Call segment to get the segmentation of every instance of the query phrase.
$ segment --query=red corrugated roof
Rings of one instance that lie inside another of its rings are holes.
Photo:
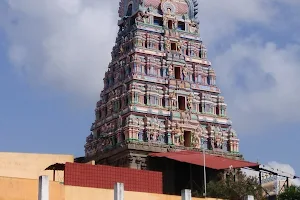
[[[225,169],[229,169],[230,167],[235,168],[253,167],[257,167],[260,165],[259,164],[246,161],[232,159],[220,156],[211,155],[209,154],[205,154],[206,167],[209,168],[218,170]],[[154,153],[149,154],[150,157],[163,157],[181,162],[202,166],[204,165],[203,153],[199,152],[184,151],[180,151],[178,152]]]

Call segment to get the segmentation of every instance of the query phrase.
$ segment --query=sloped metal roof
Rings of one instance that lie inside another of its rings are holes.
[[[219,170],[233,168],[231,169],[240,168],[255,168],[259,167],[259,164],[257,163],[250,162],[241,160],[237,160],[215,155],[205,154],[205,166],[208,168]],[[149,154],[150,157],[156,157],[165,158],[178,161],[178,162],[182,162],[196,165],[200,166],[204,166],[204,158],[203,153],[199,152],[184,151],[180,151],[178,152],[154,153]]]

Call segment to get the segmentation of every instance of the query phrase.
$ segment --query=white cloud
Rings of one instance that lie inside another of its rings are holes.
[[[219,79],[220,83],[225,91],[229,93],[230,107],[234,107],[232,114],[238,127],[243,130],[249,129],[255,124],[256,129],[258,125],[262,125],[290,121],[300,121],[300,113],[297,105],[300,101],[300,97],[296,95],[300,89],[300,82],[298,78],[300,71],[299,65],[300,61],[299,55],[300,49],[300,45],[289,45],[279,48],[274,42],[262,42],[255,38],[247,38],[239,41],[233,44],[223,53],[217,56],[214,63],[218,67]],[[258,115],[261,117],[256,117]]]
[[[200,12],[199,17],[200,23],[201,35],[204,39],[204,42],[212,45],[217,45],[217,43],[222,43],[226,42],[225,38],[235,36],[240,29],[242,25],[249,25],[253,24],[268,25],[272,22],[272,18],[278,13],[278,8],[275,7],[272,1],[266,0],[230,0],[221,3],[219,0],[213,0],[209,1],[203,0],[199,0],[199,6]]]
[[[0,16],[1,19],[0,24],[6,32],[10,45],[8,51],[9,58],[14,66],[31,80],[35,80],[35,84],[44,84],[56,87],[60,90],[69,92],[82,97],[83,99],[96,101],[98,97],[102,83],[102,78],[110,60],[111,50],[114,44],[115,36],[117,32],[117,1],[79,0],[31,0],[23,1],[12,0],[7,1],[9,8],[8,16]]]
[[[209,55],[217,74],[217,82],[226,96],[225,100],[229,106],[229,115],[232,119],[235,127],[239,133],[250,132],[262,133],[269,127],[281,123],[300,121],[300,108],[297,106],[300,99],[297,94],[300,90],[300,82],[298,78],[300,61],[299,57],[300,49],[300,42],[294,39],[298,25],[295,20],[300,18],[300,14],[292,11],[299,10],[300,2],[295,0],[286,1],[278,0],[274,1],[264,0],[242,0],[244,1],[232,0],[222,4],[218,1],[208,1],[200,0],[200,14],[201,32],[204,42],[208,44],[208,51],[213,53]],[[287,35],[282,35],[278,36],[278,33]]]

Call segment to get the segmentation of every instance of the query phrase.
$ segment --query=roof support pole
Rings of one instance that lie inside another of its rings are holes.
[[[261,187],[262,185],[262,173],[263,172],[259,171],[259,183]]]
[[[49,200],[49,180],[48,176],[40,176],[39,178],[38,195],[38,200]]]
[[[203,148],[203,165],[204,173],[203,171],[204,175],[204,192],[203,196],[206,197],[207,193],[206,182],[206,161],[205,152],[205,148]]]

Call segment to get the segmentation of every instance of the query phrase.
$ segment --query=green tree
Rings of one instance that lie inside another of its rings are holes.
[[[264,199],[263,194],[263,190],[261,186],[259,184],[257,178],[253,177],[249,177],[245,174],[240,171],[238,171],[235,175],[231,174],[227,175],[226,179],[225,179],[223,174],[219,175],[217,180],[215,181],[210,181],[207,186],[207,196],[215,198],[217,198],[235,200],[242,200],[245,196],[249,195],[253,195],[254,196],[256,200],[262,200]]]
[[[281,200],[300,200],[300,187],[294,186],[290,186],[290,187],[285,189],[283,193],[280,194],[278,199]]]

